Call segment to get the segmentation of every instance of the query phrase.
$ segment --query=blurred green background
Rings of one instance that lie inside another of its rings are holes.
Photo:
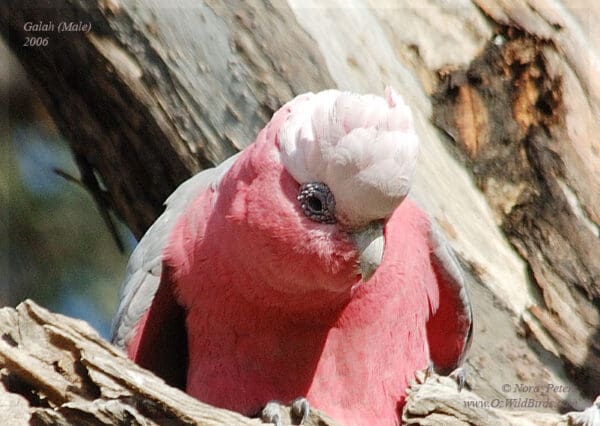
[[[123,276],[128,255],[136,242],[124,225],[119,225],[119,233],[126,246],[126,253],[120,253],[100,216],[91,196],[80,186],[57,175],[55,168],[75,177],[79,176],[67,144],[61,137],[24,72],[4,44],[0,45],[0,305],[15,305],[28,297],[51,310],[86,320],[105,337],[109,336],[111,317],[116,307],[118,290]]]

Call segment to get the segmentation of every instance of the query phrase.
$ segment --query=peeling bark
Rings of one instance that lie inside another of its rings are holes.
[[[25,301],[16,308],[0,308],[0,415],[3,420],[11,419],[10,425],[72,425],[93,424],[122,425],[263,425],[259,419],[251,419],[230,411],[209,406],[166,384],[158,377],[136,365],[119,350],[103,340],[84,322],[49,312],[31,301]],[[469,391],[458,391],[453,379],[434,375],[425,379],[423,372],[418,374],[409,391],[403,418],[404,424],[438,425],[460,424],[537,425],[558,426],[584,423],[595,417],[600,418],[600,400],[585,412],[562,415],[537,412],[514,412],[488,407],[483,399]],[[336,422],[313,408],[304,426],[335,426]],[[282,409],[282,425],[299,424],[299,419],[294,418],[289,407]]]
[[[455,381],[447,377],[436,376],[424,379],[421,375],[410,388],[402,419],[404,425],[419,425],[424,426],[443,425],[452,426],[473,425],[502,426],[506,425],[517,426],[544,426],[595,425],[600,419],[600,398],[590,407],[582,412],[571,412],[561,415],[533,410],[527,411],[522,408],[527,408],[529,403],[534,404],[540,401],[532,401],[516,399],[506,399],[484,400],[474,393],[467,391],[458,392]]]
[[[158,377],[136,365],[123,353],[103,340],[84,322],[49,312],[30,301],[25,301],[16,308],[0,308],[0,418],[11,418],[18,424],[50,425],[63,424],[79,425],[83,424],[134,425],[166,424],[173,425],[263,425],[259,419],[251,419],[230,411],[209,406],[166,384]],[[334,425],[333,421],[313,409],[308,424],[321,426]],[[284,424],[298,424],[297,419],[292,423],[289,407],[283,411]]]
[[[490,42],[479,57],[467,68],[448,73],[434,98],[433,121],[453,138],[465,161],[473,171],[477,184],[485,194],[499,224],[519,254],[528,261],[536,297],[523,319],[527,331],[547,349],[567,362],[576,381],[591,395],[598,392],[600,380],[600,340],[596,331],[600,326],[598,311],[600,272],[600,242],[595,225],[587,226],[576,206],[581,203],[569,176],[572,172],[562,154],[579,141],[569,135],[568,110],[564,98],[568,96],[566,77],[555,62],[559,59],[556,44],[516,27],[499,25],[494,42]],[[592,186],[598,181],[599,170],[592,165],[586,177]],[[593,152],[590,156],[579,160],[594,162]],[[590,348],[587,354],[582,350],[586,346]]]

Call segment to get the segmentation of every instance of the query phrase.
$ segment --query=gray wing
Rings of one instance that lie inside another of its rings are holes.
[[[437,224],[431,220],[429,238],[431,250],[430,258],[437,279],[440,292],[440,301],[438,309],[428,324],[428,334],[432,359],[438,369],[446,374],[462,364],[471,343],[473,324],[473,315],[463,270],[454,252]]]
[[[133,334],[134,327],[149,308],[159,286],[162,267],[162,253],[169,235],[180,214],[185,211],[188,205],[195,197],[208,188],[216,190],[222,177],[239,156],[239,152],[214,168],[207,169],[195,175],[180,185],[169,197],[165,203],[166,207],[163,213],[148,230],[132,253],[127,266],[125,278],[119,293],[119,304],[112,324],[111,341],[120,348],[125,348]]]

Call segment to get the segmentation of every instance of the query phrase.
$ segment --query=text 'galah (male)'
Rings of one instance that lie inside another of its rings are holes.
[[[417,205],[407,198],[417,160],[418,142],[410,110],[399,95],[388,87],[385,98],[330,90],[300,95],[282,107],[249,147],[215,168],[203,171],[182,184],[167,200],[165,211],[143,237],[130,260],[113,331],[113,342],[126,349],[131,358],[202,401],[253,416],[270,401],[288,402],[299,397],[346,425],[399,425],[407,386],[417,370],[432,366],[445,374],[460,366],[470,341],[472,315],[459,264],[437,228]]]

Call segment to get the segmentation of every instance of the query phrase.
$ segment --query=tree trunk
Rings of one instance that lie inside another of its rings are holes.
[[[217,163],[252,142],[273,111],[296,94],[333,87],[360,92],[382,93],[385,85],[395,86],[413,108],[422,144],[416,182],[412,195],[441,225],[468,271],[475,316],[475,338],[468,362],[468,385],[486,401],[523,397],[550,400],[552,411],[584,408],[600,391],[600,140],[594,136],[600,133],[600,31],[588,16],[600,16],[600,5],[593,0],[481,0],[431,1],[417,6],[410,2],[365,1],[351,8],[345,2],[267,1],[171,0],[167,9],[156,0],[64,0],[27,2],[7,0],[0,7],[0,29],[36,84],[48,108],[71,147],[82,172],[81,180],[90,188],[100,206],[107,206],[123,218],[139,238],[161,211],[163,200],[180,182],[198,170]],[[90,24],[90,31],[58,32],[59,22]],[[28,31],[26,22],[54,23],[55,29],[45,32]],[[47,47],[25,47],[26,37],[48,37]],[[560,390],[543,393],[520,385],[551,385]]]

